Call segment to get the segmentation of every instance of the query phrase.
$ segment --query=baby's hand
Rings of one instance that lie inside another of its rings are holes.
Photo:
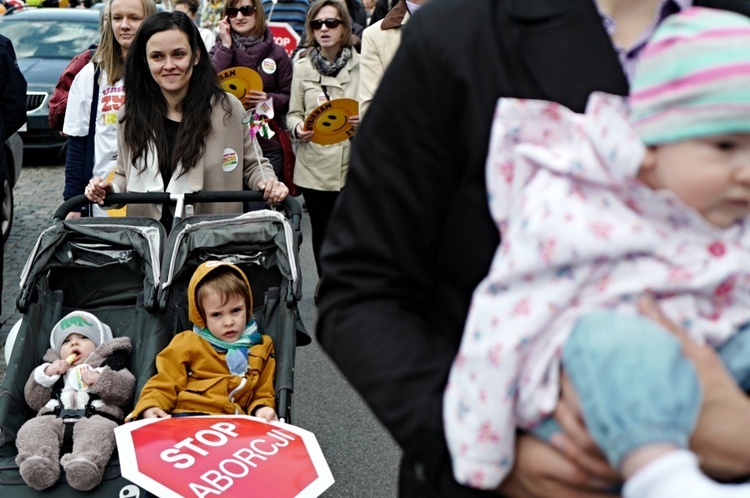
[[[274,409],[266,406],[262,406],[256,410],[254,416],[265,419],[267,421],[278,421],[277,415]]]
[[[89,387],[94,385],[98,381],[100,377],[100,373],[94,370],[83,370],[81,373],[81,378],[85,384],[87,384]]]
[[[70,366],[64,359],[60,359],[55,361],[46,367],[44,373],[48,376],[62,375],[67,372]]]
[[[147,409],[143,413],[143,418],[171,418],[171,416],[160,408],[158,407],[152,407]]]

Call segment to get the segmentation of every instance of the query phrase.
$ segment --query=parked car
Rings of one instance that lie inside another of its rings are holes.
[[[13,190],[20,176],[21,172],[23,156],[23,143],[18,133],[14,133],[5,142],[3,148],[3,153],[5,154],[8,172],[8,178],[3,181],[3,201],[0,207],[0,224],[2,239],[2,244],[6,241],[10,233],[13,221],[14,213],[14,209]]]
[[[61,74],[72,58],[98,42],[99,38],[99,10],[52,8],[42,8],[38,9],[26,7],[22,9],[0,16],[0,33],[9,38],[13,43],[20,68],[28,84],[27,97],[27,125],[20,132],[24,147],[28,151],[32,149],[55,151],[59,151],[66,139],[58,132],[50,129],[48,122],[49,110],[48,101]]]

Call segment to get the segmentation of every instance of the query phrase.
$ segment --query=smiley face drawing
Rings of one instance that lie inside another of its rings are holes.
[[[263,91],[263,82],[260,75],[255,71],[246,67],[232,67],[218,73],[221,85],[224,90],[241,100],[250,90]]]
[[[347,139],[353,135],[354,131],[349,119],[349,117],[358,115],[358,105],[357,101],[352,99],[343,98],[341,99],[336,99],[326,102],[311,112],[308,116],[305,122],[305,128],[314,132],[311,141],[318,144],[327,145],[338,143]]]

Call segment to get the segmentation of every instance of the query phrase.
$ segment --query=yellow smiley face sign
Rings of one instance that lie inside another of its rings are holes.
[[[313,110],[308,116],[305,121],[305,129],[314,131],[311,142],[323,145],[329,145],[341,142],[349,138],[354,134],[354,130],[350,122],[349,117],[358,115],[358,103],[355,99],[342,98],[325,102]]]
[[[246,67],[232,67],[218,73],[221,85],[224,90],[241,100],[248,93],[252,90],[263,91],[263,82],[261,76],[255,71]]]

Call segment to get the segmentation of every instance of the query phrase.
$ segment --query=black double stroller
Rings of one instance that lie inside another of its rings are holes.
[[[80,196],[62,204],[55,214],[55,222],[41,234],[22,272],[17,306],[23,317],[7,342],[8,367],[0,392],[0,496],[19,498],[41,496],[70,497],[82,494],[68,486],[63,473],[57,484],[43,491],[36,491],[25,484],[15,463],[15,437],[22,424],[35,415],[24,402],[24,385],[49,346],[49,334],[56,322],[72,310],[88,310],[111,327],[115,337],[129,336],[133,346],[129,368],[137,380],[136,397],[146,382],[155,372],[154,358],[176,333],[189,329],[186,287],[193,272],[205,260],[221,260],[234,263],[245,271],[251,283],[255,306],[253,312],[260,330],[274,339],[277,364],[275,384],[279,418],[291,423],[295,347],[311,343],[296,309],[302,290],[298,248],[301,241],[299,204],[292,198],[285,200],[281,210],[259,210],[240,215],[202,215],[176,220],[169,236],[157,221],[138,217],[84,218],[62,221],[70,210],[85,203],[85,198]],[[91,496],[133,498],[146,496],[145,492],[120,476],[120,466],[116,452],[108,466],[101,485],[86,494]],[[191,193],[184,198],[185,203],[253,201],[262,200],[257,192]],[[170,203],[169,194],[118,194],[108,196],[108,203]]]

